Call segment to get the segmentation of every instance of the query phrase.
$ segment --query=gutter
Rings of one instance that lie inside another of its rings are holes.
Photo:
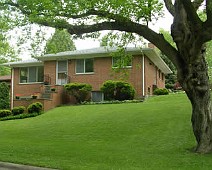
[[[143,53],[141,54],[143,54],[142,59],[142,92],[144,98],[145,95],[145,57]]]

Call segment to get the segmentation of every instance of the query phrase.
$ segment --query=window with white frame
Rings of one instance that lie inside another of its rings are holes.
[[[20,68],[20,83],[28,83],[43,82],[44,72],[44,67],[42,66],[34,66],[32,67],[24,67]]]
[[[68,68],[68,64],[67,60],[60,60],[62,61],[57,61],[57,84],[59,85],[63,85],[68,83],[68,78],[67,74]]]
[[[76,62],[76,73],[78,74],[93,73],[94,71],[94,67],[93,69],[94,63],[94,59],[92,58],[88,58],[90,59],[77,59]]]
[[[115,68],[127,68],[132,67],[132,56],[124,56],[126,57],[118,56],[114,56],[116,57],[112,57],[112,66]]]

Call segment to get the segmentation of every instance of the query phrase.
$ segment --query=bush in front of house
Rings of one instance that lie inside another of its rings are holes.
[[[132,100],[134,98],[135,92],[134,88],[128,83],[126,82],[121,81],[117,81],[116,84],[116,88],[115,99],[118,100],[122,101],[125,100]]]
[[[9,110],[0,110],[0,118],[5,117],[12,115],[12,112]]]
[[[9,96],[10,92],[9,92],[10,90],[8,84],[4,82],[0,83],[0,109],[8,109],[10,106],[10,98]]]
[[[34,113],[41,113],[43,109],[43,105],[39,102],[35,102],[35,103],[30,104],[27,109],[27,110],[29,114]]]
[[[64,86],[65,88],[69,93],[69,94],[74,96],[77,102],[78,103],[82,103],[82,102],[90,100],[89,94],[91,93],[92,87],[90,84],[80,83],[70,83],[68,84],[67,84]]]
[[[109,80],[107,81],[105,81],[102,86],[100,90],[104,93],[104,96],[105,100],[112,101],[110,100],[115,100],[115,91],[116,85],[115,81]]]
[[[15,115],[13,116],[23,114],[26,109],[24,106],[20,106],[18,107],[14,107],[12,110],[12,115]]]
[[[135,92],[134,88],[128,83],[123,81],[115,81],[109,80],[102,84],[101,90],[104,94],[105,100],[111,101],[112,100],[117,100],[121,101],[126,100],[132,100],[134,98]]]
[[[165,88],[160,88],[162,89],[158,88],[154,90],[153,94],[156,95],[168,95],[169,94],[169,90]]]
[[[165,86],[167,90],[168,89],[173,90],[174,88],[174,84],[169,84],[168,82]]]

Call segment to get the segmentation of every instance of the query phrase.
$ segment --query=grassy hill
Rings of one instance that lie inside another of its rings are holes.
[[[195,140],[193,135],[190,121],[191,111],[190,103],[184,94],[176,94],[167,96],[155,97],[148,99],[142,103],[93,105],[71,106],[59,107],[47,112],[40,116],[33,118],[0,122],[0,149],[1,147],[0,161],[6,161],[61,169],[74,170],[130,170],[153,169],[209,169],[212,165],[212,155],[200,155],[192,153],[191,149],[195,146]]]

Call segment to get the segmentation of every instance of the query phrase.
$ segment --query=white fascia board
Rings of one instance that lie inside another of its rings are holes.
[[[43,66],[44,65],[43,62],[39,61],[35,59],[31,60],[26,60],[14,62],[12,62],[1,64],[3,66],[12,67],[10,68],[18,67],[22,67],[37,66]]]
[[[155,51],[155,50],[148,48],[147,49],[143,49],[144,54],[160,69],[164,74],[169,74],[173,73],[166,63],[164,61]]]

